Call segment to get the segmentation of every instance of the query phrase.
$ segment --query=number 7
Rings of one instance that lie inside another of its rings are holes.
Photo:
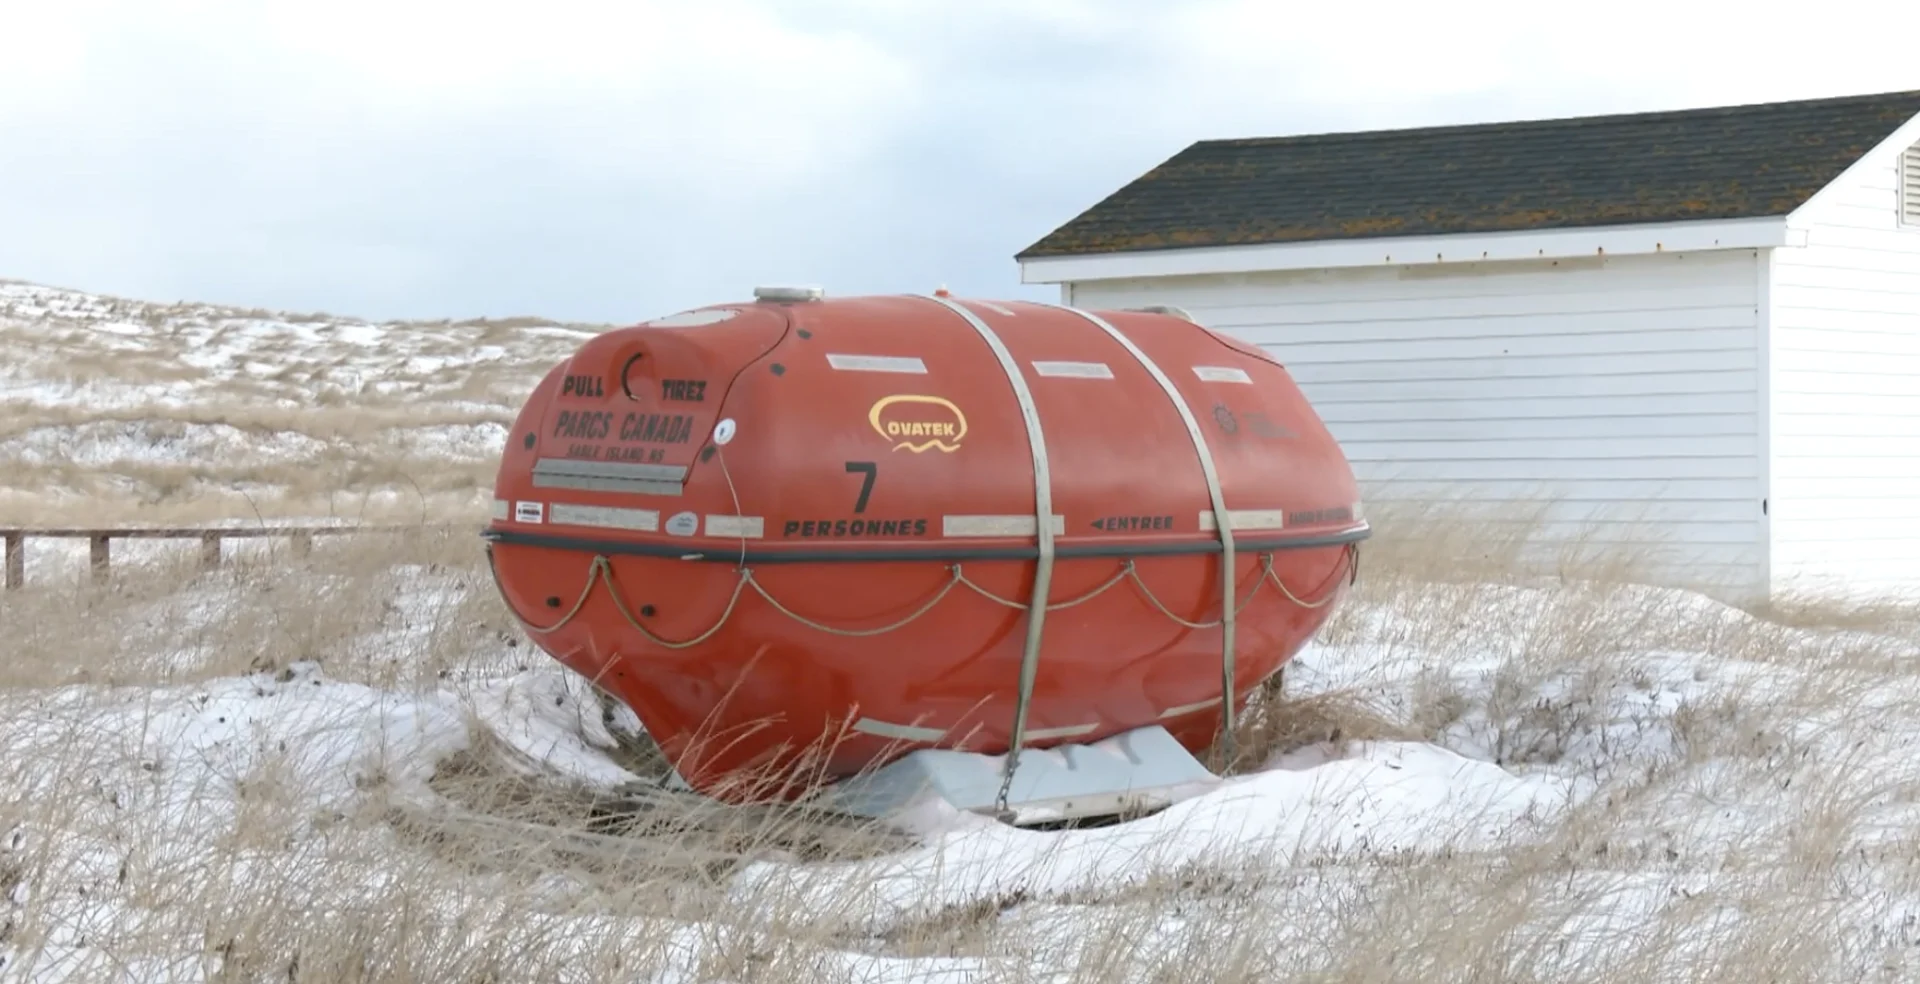
[[[861,486],[854,509],[855,514],[864,513],[877,475],[877,463],[868,461],[846,461],[844,470],[850,474],[859,474],[863,475]]]

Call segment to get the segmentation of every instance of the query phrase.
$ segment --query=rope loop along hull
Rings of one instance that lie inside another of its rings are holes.
[[[926,748],[961,749],[1016,760],[1020,751],[1089,743],[1157,724],[1196,754],[1213,742],[1234,711],[1327,621],[1353,577],[1365,526],[1348,461],[1283,366],[1270,355],[1165,312],[1071,310],[1043,304],[894,296],[716,305],[591,338],[537,386],[508,436],[487,547],[502,596],[537,646],[632,708],[686,783],[727,802],[786,798]]]

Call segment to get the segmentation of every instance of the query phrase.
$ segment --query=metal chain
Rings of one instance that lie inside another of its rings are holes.
[[[1122,569],[1101,585],[1081,595],[1066,601],[1047,604],[1046,610],[1052,612],[1071,608],[1095,599],[1125,579],[1133,571],[1134,561],[1129,559],[1123,562]],[[1010,609],[1025,611],[1031,606],[1027,603],[1000,597],[961,574],[961,583],[982,597]]]
[[[599,573],[601,562],[605,559],[603,555],[596,555],[589,567],[588,576],[580,595],[567,613],[551,626],[543,627],[536,626],[521,615],[510,603],[508,609],[525,630],[533,634],[543,636],[559,630],[571,621],[583,607],[591,592]],[[493,573],[496,586],[504,592],[504,588],[499,582],[497,570]],[[492,561],[489,557],[490,571],[492,568]]]
[[[1185,627],[1198,630],[1218,627],[1224,624],[1224,617],[1206,622],[1193,622],[1177,616],[1158,599],[1135,571],[1131,577],[1142,594],[1151,604],[1167,618]],[[1261,573],[1254,578],[1253,588],[1235,607],[1235,614],[1245,610],[1264,585],[1266,574],[1271,572],[1272,564],[1271,555],[1263,555],[1263,565]]]
[[[745,587],[753,581],[751,569],[743,567],[738,569],[740,573],[726,607],[713,625],[703,632],[687,640],[676,642],[665,640],[649,630],[636,619],[628,609],[614,580],[610,562],[604,555],[596,555],[596,563],[608,588],[608,593],[619,611],[629,624],[657,645],[671,649],[686,649],[703,642],[719,631],[729,620]]]
[[[959,564],[953,564],[949,568],[953,575],[932,598],[911,614],[890,625],[868,630],[853,630],[836,628],[808,619],[793,612],[779,602],[752,577],[750,571],[745,579],[753,586],[757,593],[778,611],[799,623],[822,632],[849,637],[867,637],[885,634],[902,628],[928,613],[957,585],[965,580]]]
[[[1316,610],[1330,603],[1337,594],[1340,586],[1337,582],[1318,602],[1308,602],[1297,597],[1280,579],[1269,563],[1267,573],[1286,598],[1297,605],[1310,610]],[[1349,568],[1349,585],[1355,583],[1357,576],[1357,546],[1348,543],[1346,550]]]

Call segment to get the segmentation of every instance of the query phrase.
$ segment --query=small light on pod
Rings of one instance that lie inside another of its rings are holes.
[[[734,436],[737,428],[736,423],[731,417],[720,421],[714,430],[712,440],[715,445],[726,445]]]

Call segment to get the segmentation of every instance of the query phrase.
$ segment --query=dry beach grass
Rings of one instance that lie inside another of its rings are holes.
[[[1241,742],[1255,765],[1286,755],[1331,758],[1380,742],[1430,743],[1560,785],[1566,800],[1542,816],[1499,820],[1495,840],[1350,829],[1380,786],[1321,802],[1298,838],[1162,859],[1155,838],[1103,840],[1095,879],[1061,876],[1043,851],[1034,870],[977,879],[964,858],[910,872],[855,864],[913,850],[875,831],[825,834],[804,818],[751,810],[621,831],[597,813],[597,786],[535,763],[565,733],[628,765],[593,697],[524,643],[494,594],[470,533],[324,542],[304,561],[262,545],[217,574],[195,572],[189,546],[121,566],[111,586],[87,585],[75,560],[0,600],[9,645],[0,675],[9,753],[0,769],[0,973],[14,979],[770,981],[1768,981],[1913,979],[1920,877],[1910,736],[1920,736],[1912,612],[1806,606],[1761,616],[1631,583],[1621,562],[1540,583],[1512,569],[1525,530],[1483,535],[1473,567],[1441,542],[1463,543],[1461,523],[1382,518],[1355,594],[1288,680],[1289,694],[1247,716]],[[1073,835],[1032,833],[1007,842],[1026,846]],[[329,699],[297,704],[303,687]],[[823,891],[818,871],[844,877]]]
[[[528,643],[496,596],[473,534],[460,528],[323,540],[304,558],[274,540],[243,543],[223,570],[200,572],[194,542],[115,545],[113,582],[87,581],[83,544],[32,545],[28,588],[0,598],[0,980],[946,982],[1794,982],[1920,979],[1920,768],[1920,606],[1803,599],[1752,612],[1642,583],[1658,543],[1611,551],[1566,530],[1555,509],[1451,505],[1374,512],[1359,585],[1276,693],[1243,718],[1237,742],[1246,781],[1134,825],[1090,831],[926,835],[827,825],[796,810],[718,810],[632,788],[657,771],[643,738]],[[521,321],[371,326],[348,319],[130,302],[0,282],[0,525],[222,521],[298,516],[479,523],[498,435],[527,386],[590,328]],[[615,793],[654,805],[636,818],[608,804]]]

